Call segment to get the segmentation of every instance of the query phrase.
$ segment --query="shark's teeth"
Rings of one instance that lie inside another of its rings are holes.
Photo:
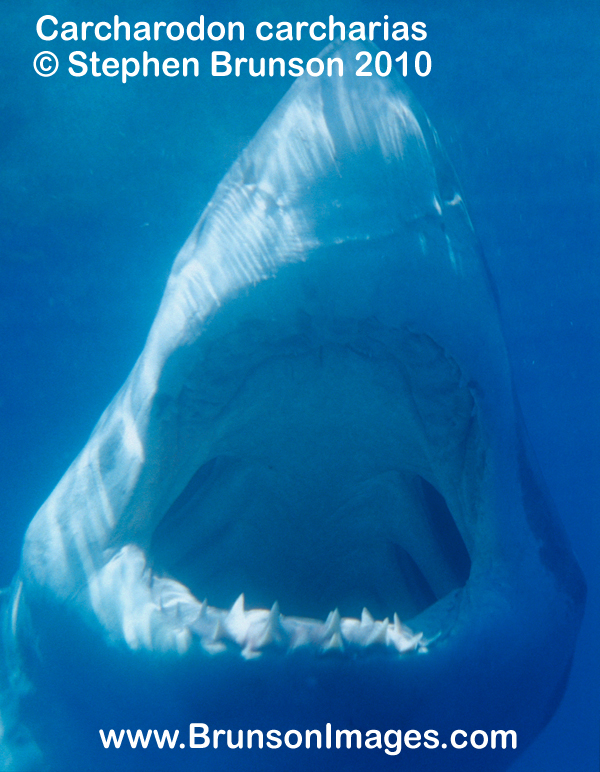
[[[239,646],[243,646],[247,637],[249,624],[245,610],[245,602],[244,595],[241,593],[224,619],[224,625],[229,635]]]
[[[233,618],[245,615],[245,598],[243,593],[241,593],[234,603],[227,617],[233,617]]]
[[[323,652],[338,651],[344,652],[344,646],[342,637],[341,618],[337,608],[329,614],[325,623],[325,629],[324,634],[325,640],[322,645],[321,649]]]
[[[226,645],[223,641],[222,638],[226,637],[226,631],[221,617],[217,617],[216,622],[213,622],[213,628],[210,634],[201,636],[201,645],[208,653],[213,654],[221,653],[226,650]],[[210,614],[206,614],[207,618]]]
[[[237,599],[228,611],[209,606],[206,601],[199,605],[193,623],[183,627],[177,648],[182,653],[188,649],[194,636],[200,639],[201,646],[209,654],[217,654],[229,649],[231,644],[237,645],[243,657],[249,660],[257,658],[267,649],[275,648],[285,651],[291,651],[298,648],[311,647],[318,652],[326,653],[367,650],[374,647],[385,651],[403,654],[413,651],[424,653],[437,636],[424,641],[422,633],[415,633],[401,622],[397,614],[393,615],[393,624],[387,617],[382,621],[375,620],[365,607],[359,619],[341,616],[338,609],[330,612],[325,621],[281,615],[277,601],[270,609],[246,609],[243,593]],[[177,618],[178,614],[172,606],[171,613]]]
[[[387,618],[382,622],[373,622],[372,629],[368,637],[365,645],[369,646],[376,644],[380,644],[387,645],[387,636],[389,625],[389,619]]]
[[[394,633],[389,636],[389,640],[396,648],[401,653],[415,650],[418,648],[423,636],[423,632],[409,637],[401,636]]]
[[[216,624],[213,632],[212,641],[216,643],[226,636],[226,630],[224,626],[221,618],[217,618]]]
[[[337,608],[329,613],[325,621],[281,615],[277,601],[270,610],[258,608],[247,610],[243,593],[238,597],[228,611],[209,606],[206,600],[200,604],[182,584],[165,583],[155,602],[175,651],[183,655],[198,638],[204,651],[214,654],[237,648],[246,659],[258,658],[266,649],[278,649],[284,652],[306,647],[321,653],[375,650],[402,655],[414,651],[425,653],[438,636],[424,639],[423,633],[416,633],[403,623],[396,613],[392,623],[388,617],[381,621],[375,620],[365,607],[359,619],[341,616]]]
[[[325,638],[329,638],[336,634],[341,634],[341,617],[337,608],[329,614],[326,620],[325,625],[325,633],[324,631]]]
[[[281,616],[278,603],[276,601],[268,614],[264,625],[264,629],[256,641],[253,641],[253,648],[261,649],[274,644],[281,644],[285,637],[285,631],[281,623]]]
[[[334,632],[331,636],[322,646],[322,652],[337,651],[344,652],[344,646],[342,638],[341,632]]]
[[[361,625],[364,626],[373,625],[374,619],[366,607],[364,607],[362,611],[361,618]]]

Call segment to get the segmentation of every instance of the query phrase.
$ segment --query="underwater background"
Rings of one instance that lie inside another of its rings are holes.
[[[258,44],[253,31],[258,21],[341,20],[426,22],[427,40],[405,45],[411,53],[426,49],[432,57],[432,73],[424,79],[409,73],[408,82],[432,121],[455,168],[499,294],[504,330],[518,396],[537,457],[588,583],[588,601],[569,686],[553,721],[513,768],[524,772],[598,768],[600,709],[600,667],[598,659],[600,568],[599,480],[600,378],[600,5],[595,2],[420,2],[277,2],[191,2],[44,2],[1,3],[0,100],[0,529],[0,586],[8,585],[17,568],[23,536],[28,523],[86,441],[98,417],[124,381],[143,346],[173,260],[223,175],[295,79],[210,76],[210,50],[222,48],[243,56],[315,56],[323,46],[313,41]],[[41,42],[34,31],[38,17],[50,13],[62,21],[111,21],[116,12],[123,21],[190,21],[202,13],[210,20],[243,20],[248,38],[243,44],[174,42]],[[140,56],[145,47],[157,58],[197,56],[201,77],[145,78],[71,77],[66,70],[70,50],[97,51],[99,56]],[[48,48],[58,54],[62,66],[53,78],[39,78],[31,67],[35,54]]]

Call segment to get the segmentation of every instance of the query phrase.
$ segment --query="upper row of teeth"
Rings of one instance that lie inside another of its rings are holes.
[[[344,652],[348,646],[362,649],[374,646],[383,646],[402,654],[413,651],[426,652],[430,641],[425,641],[422,633],[415,633],[400,621],[396,613],[391,623],[388,617],[382,621],[376,621],[365,607],[362,612],[361,619],[341,617],[337,609],[331,612],[325,621],[281,615],[277,601],[270,610],[262,609],[246,610],[243,593],[228,611],[209,606],[204,600],[195,619],[186,620],[188,629],[199,638],[203,648],[212,655],[227,650],[227,643],[234,642],[241,650],[242,656],[247,659],[259,657],[264,649],[274,647],[291,650],[310,645],[321,652]]]

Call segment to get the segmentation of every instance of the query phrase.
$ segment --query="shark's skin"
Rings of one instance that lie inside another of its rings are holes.
[[[3,598],[2,762],[7,770],[65,769],[79,762],[87,769],[287,769],[364,769],[401,763],[410,770],[505,769],[549,721],[566,684],[585,597],[585,584],[535,467],[514,393],[494,294],[457,183],[431,126],[399,77],[354,77],[356,46],[348,44],[327,53],[344,59],[344,77],[299,78],[224,179],[177,258],[142,355],[85,446],[28,528],[18,574]],[[98,729],[179,729],[186,745],[189,722],[203,722],[218,730],[279,729],[370,729],[437,730],[442,744],[453,730],[516,730],[519,748],[511,750],[404,749],[400,761],[381,750],[215,750],[104,751]],[[365,602],[379,619],[398,610],[419,638],[398,623],[353,622]],[[281,609],[245,614],[239,600],[229,613],[217,611],[243,591],[250,609],[280,601]],[[430,485],[444,496],[451,520]]]

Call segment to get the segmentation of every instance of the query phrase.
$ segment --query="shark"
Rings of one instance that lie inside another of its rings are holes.
[[[103,413],[88,442],[27,528],[18,574],[2,595],[1,764],[5,770],[98,769],[257,769],[371,769],[402,762],[410,770],[505,770],[550,720],[565,689],[585,600],[585,582],[539,472],[515,394],[496,293],[452,168],[430,122],[399,75],[361,77],[355,73],[359,44],[347,43],[326,50],[343,63],[343,76],[299,77],[220,183],[175,261],[146,344],[128,379]],[[103,743],[111,731],[141,731],[139,747]],[[257,746],[259,733],[276,729],[280,746]],[[153,734],[171,733],[159,748]]]

